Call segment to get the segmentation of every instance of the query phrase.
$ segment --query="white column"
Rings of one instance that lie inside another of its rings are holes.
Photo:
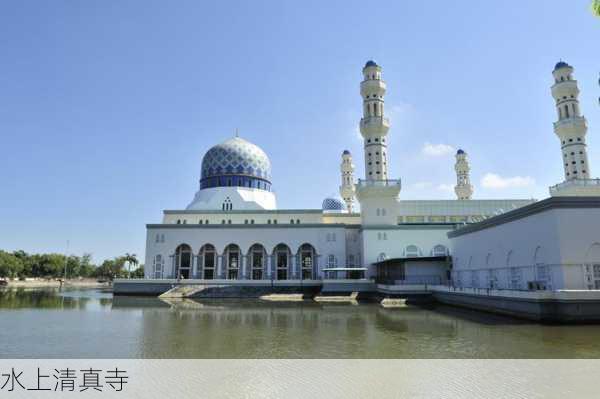
[[[241,254],[240,256],[241,268],[241,278],[239,279],[247,279],[247,273],[246,275],[247,270],[248,256],[246,255]]]
[[[222,279],[223,259],[223,255],[216,255],[217,267],[217,279]]]

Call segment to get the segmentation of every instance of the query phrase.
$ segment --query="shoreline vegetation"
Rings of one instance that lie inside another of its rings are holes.
[[[93,264],[91,254],[85,254],[81,256],[59,254],[55,253],[43,254],[30,254],[21,250],[10,252],[0,250],[0,285],[5,285],[1,281],[9,282],[13,285],[21,284],[25,286],[30,286],[35,283],[45,286],[60,285],[60,281],[67,279],[67,285],[71,282],[82,285],[81,281],[111,281],[115,278],[139,278],[144,276],[144,264],[140,265],[136,255],[128,253],[111,259],[105,260],[100,264]]]
[[[108,280],[100,280],[89,278],[84,278],[68,279],[64,283],[62,279],[33,278],[19,279],[4,279],[0,278],[0,288],[59,288],[63,287],[86,288],[107,288],[111,286],[111,282]]]

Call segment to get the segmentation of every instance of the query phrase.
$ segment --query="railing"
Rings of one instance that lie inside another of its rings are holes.
[[[366,179],[358,179],[358,188],[371,187],[401,187],[401,179],[382,179],[376,180]]]
[[[555,193],[560,190],[569,187],[575,187],[596,186],[600,186],[600,179],[572,179],[558,184],[550,187],[550,192]]]
[[[519,290],[556,290],[560,289],[575,290],[593,290],[600,289],[600,265],[596,264],[540,264],[520,266],[493,268],[453,269],[450,285],[461,288],[467,288]]]

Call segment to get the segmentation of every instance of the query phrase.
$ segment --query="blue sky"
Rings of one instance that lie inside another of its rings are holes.
[[[371,57],[381,65],[388,88],[385,108],[392,122],[390,133],[390,176],[402,178],[404,199],[454,198],[449,188],[455,184],[453,150],[460,147],[469,152],[476,198],[545,198],[548,186],[563,180],[559,144],[551,128],[556,115],[550,92],[552,67],[560,58],[574,65],[582,92],[580,105],[589,122],[588,146],[592,175],[600,176],[600,117],[598,75],[600,68],[600,19],[591,16],[588,0],[474,1],[224,1],[212,2],[190,1],[3,1],[0,5],[0,133],[2,153],[0,160],[0,249],[63,253],[68,238],[72,254],[93,253],[95,261],[129,252],[144,254],[145,223],[160,222],[162,209],[185,208],[197,189],[201,159],[207,149],[240,131],[240,135],[264,148],[273,163],[273,182],[280,208],[318,208],[323,198],[338,191],[340,151],[348,149],[354,154],[359,178],[364,169],[357,124],[362,112],[359,85],[362,65]]]

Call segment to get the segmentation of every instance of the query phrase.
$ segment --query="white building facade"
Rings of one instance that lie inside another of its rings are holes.
[[[256,145],[237,136],[209,149],[203,159],[198,190],[190,204],[184,209],[164,211],[161,223],[147,225],[145,275],[147,279],[242,280],[280,280],[289,281],[318,280],[331,277],[366,279],[377,277],[377,263],[395,259],[412,261],[408,274],[420,275],[432,273],[430,258],[450,257],[452,250],[447,233],[462,224],[473,223],[493,215],[530,204],[534,200],[473,200],[466,157],[459,154],[457,200],[417,200],[405,201],[400,199],[401,181],[388,176],[388,136],[390,125],[384,111],[386,86],[382,74],[382,68],[372,60],[364,66],[360,92],[363,102],[363,114],[358,125],[364,140],[364,177],[355,181],[355,169],[350,152],[342,152],[340,198],[326,198],[321,209],[278,209],[271,181],[271,163],[266,153]],[[414,262],[420,258],[428,261],[421,266]],[[355,209],[357,201],[360,205],[360,213]],[[447,262],[440,266],[448,268]]]

